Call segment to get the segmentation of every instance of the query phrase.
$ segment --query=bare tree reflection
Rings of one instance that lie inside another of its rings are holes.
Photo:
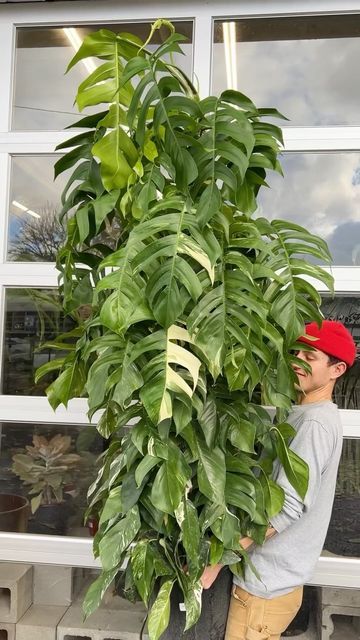
[[[10,259],[16,261],[32,261],[55,262],[57,251],[63,244],[65,237],[65,232],[58,218],[58,211],[45,207],[39,210],[40,218],[35,218],[30,216],[22,217],[16,217],[18,226],[15,238],[11,240],[9,255]]]

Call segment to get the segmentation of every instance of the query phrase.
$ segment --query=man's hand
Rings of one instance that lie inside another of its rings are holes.
[[[201,583],[204,589],[208,589],[210,588],[217,577],[219,573],[223,566],[224,565],[218,564],[206,567],[201,577]]]

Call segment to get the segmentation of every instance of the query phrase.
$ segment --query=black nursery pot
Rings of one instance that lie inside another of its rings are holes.
[[[171,595],[171,605],[170,622],[167,629],[161,637],[161,640],[223,640],[225,635],[227,618],[230,601],[233,576],[227,567],[223,568],[218,577],[210,589],[203,591],[202,600],[202,612],[199,620],[196,625],[184,633],[185,621],[185,612],[181,610],[180,606],[183,601],[183,595],[179,587],[175,583]]]
[[[28,529],[28,533],[52,535],[65,535],[68,527],[68,520],[72,512],[71,504],[67,500],[60,503],[45,505],[41,505],[31,517],[29,521]]]

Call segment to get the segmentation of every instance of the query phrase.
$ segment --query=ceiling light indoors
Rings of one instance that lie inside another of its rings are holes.
[[[222,26],[223,28],[223,35],[225,54],[225,59],[227,83],[227,88],[237,90],[237,68],[236,45],[236,22],[223,22]]]
[[[74,28],[62,28],[69,41],[76,52],[77,52],[81,45],[82,41],[76,29]],[[95,63],[91,58],[81,60],[89,73],[92,73],[97,67]]]
[[[38,219],[41,218],[41,215],[34,211],[33,211],[20,203],[14,200],[12,201],[12,205],[27,213],[33,217]]]

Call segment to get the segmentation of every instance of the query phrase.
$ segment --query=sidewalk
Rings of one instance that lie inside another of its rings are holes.
[[[352,623],[352,618],[345,616],[336,616],[333,617],[334,623],[334,632],[331,637],[331,640],[360,640],[360,633],[356,631]],[[316,629],[314,620],[312,620],[309,629],[304,633],[297,636],[293,636],[294,640],[320,640],[320,636]],[[285,640],[284,636],[281,637]]]

